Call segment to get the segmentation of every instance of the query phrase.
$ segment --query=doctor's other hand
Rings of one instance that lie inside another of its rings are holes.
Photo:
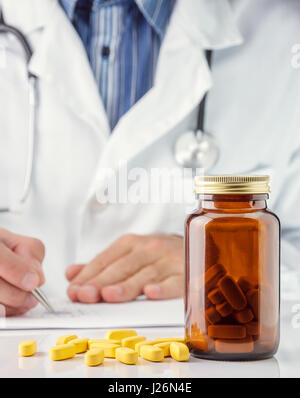
[[[43,244],[39,240],[32,238],[15,234],[4,229],[0,228],[0,316],[22,315],[37,304],[36,299],[31,295],[30,291],[44,283],[44,278],[40,263],[44,260],[45,249]]]
[[[97,256],[87,265],[70,265],[66,272],[66,277],[71,282],[67,292],[71,300],[86,303],[95,303],[100,301],[113,302],[124,302],[136,299],[139,295],[144,294],[150,299],[165,299],[183,296],[184,282],[184,260],[183,237],[176,235],[155,234],[151,235],[141,235],[127,234],[117,240],[109,247]]]

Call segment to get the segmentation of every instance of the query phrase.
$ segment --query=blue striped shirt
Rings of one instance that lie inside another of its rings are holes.
[[[153,81],[161,43],[163,38],[176,0],[60,0],[65,11],[83,41],[99,90],[107,115],[112,130],[119,120],[153,85]]]

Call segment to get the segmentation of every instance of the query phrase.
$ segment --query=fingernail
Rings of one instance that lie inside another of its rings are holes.
[[[68,288],[68,294],[72,296],[72,299],[75,298],[76,294],[77,296],[78,289],[81,287],[78,285],[70,285]]]
[[[39,266],[40,267],[42,267],[42,263],[40,261],[36,260],[35,259],[35,264]]]
[[[122,287],[117,285],[115,286],[110,286],[106,287],[109,288],[112,292],[113,290],[113,293],[119,296],[122,296],[124,291]]]
[[[71,284],[68,289],[69,293],[74,294],[76,294],[77,290],[81,287],[80,286],[75,284],[73,285]]]
[[[39,283],[39,276],[35,273],[29,272],[31,273],[26,274],[21,283],[22,287],[26,290],[31,290],[37,287]]]
[[[32,295],[28,295],[25,300],[24,303],[24,307],[29,308],[30,308],[35,305],[37,301]]]
[[[91,285],[80,286],[80,293],[83,293],[87,298],[91,300],[95,300],[99,298],[99,293],[97,288]]]
[[[153,292],[155,295],[159,295],[161,291],[160,287],[157,285],[151,285],[151,288]]]
[[[146,289],[146,292],[149,297],[154,298],[159,298],[161,295],[161,288],[157,285],[148,285]]]

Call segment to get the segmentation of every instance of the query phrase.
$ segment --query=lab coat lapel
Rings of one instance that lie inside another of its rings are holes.
[[[91,70],[85,50],[79,37],[62,10],[58,3],[51,0],[43,0],[40,5],[41,8],[46,2],[52,3],[52,7],[49,7],[49,12],[44,29],[34,51],[32,59],[29,65],[30,71],[48,83],[55,87],[64,104],[74,113],[74,117],[82,119],[99,134],[103,137],[105,142],[108,138],[110,129],[104,108],[98,92],[98,88]]]
[[[20,30],[22,33],[27,34],[36,30],[40,28],[43,28],[47,21],[55,0],[22,0],[21,2],[18,0],[0,0],[0,7],[2,6],[5,21],[9,24]]]
[[[128,161],[148,147],[165,134],[169,132],[197,106],[205,93],[211,86],[212,82],[210,72],[204,54],[202,50],[206,48],[222,48],[239,44],[243,41],[235,24],[229,4],[226,0],[192,0],[188,1],[178,0],[171,19],[166,35],[161,48],[154,87],[133,107],[120,120],[107,144],[99,162],[98,173],[90,193],[93,194],[95,188],[105,181],[104,169],[117,168],[121,161]]]

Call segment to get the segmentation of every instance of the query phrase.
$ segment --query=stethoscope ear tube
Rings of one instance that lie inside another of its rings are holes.
[[[205,113],[205,109],[207,93],[205,93],[204,97],[203,97],[201,102],[199,105],[198,115],[197,120],[197,127],[195,131],[195,135],[196,135],[198,130],[203,131],[204,131]],[[211,68],[212,50],[206,50],[206,58],[209,68]]]
[[[5,25],[4,16],[3,17],[3,12],[1,4],[1,0],[0,1],[0,25]]]
[[[213,136],[205,131],[205,111],[207,92],[203,97],[199,105],[197,119],[197,124],[196,129],[190,130],[179,136],[175,144],[174,151],[174,156],[177,163],[181,166],[187,168],[191,168],[195,173],[197,169],[203,169],[206,171],[215,165],[219,157],[219,149]],[[211,67],[212,51],[210,50],[206,50],[205,55],[209,68]]]
[[[0,212],[19,212],[28,197],[30,190],[32,179],[34,160],[37,125],[38,95],[38,77],[33,74],[28,70],[28,79],[29,89],[28,93],[29,97],[29,117],[28,138],[27,159],[25,169],[24,183],[22,191],[18,200],[10,206],[0,208]],[[33,54],[32,48],[24,35],[17,29],[5,23],[2,9],[0,4],[0,34],[6,34],[8,33],[13,35],[21,45],[25,54],[27,67]]]
[[[27,162],[25,170],[24,182],[23,191],[18,202],[22,205],[25,203],[30,191],[34,161],[36,136],[37,126],[37,119],[38,97],[38,81],[37,77],[33,75],[29,75],[29,108],[29,129],[28,127],[29,134],[28,139],[27,158]]]

